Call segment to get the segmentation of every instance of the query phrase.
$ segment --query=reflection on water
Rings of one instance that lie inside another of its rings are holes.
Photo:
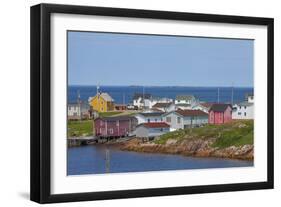
[[[106,173],[135,172],[154,171],[169,170],[192,169],[216,168],[237,167],[253,166],[253,161],[236,160],[216,158],[196,158],[177,155],[146,153],[142,153],[122,151],[115,147],[102,145],[89,145],[85,146],[68,148],[68,153],[67,174],[70,175],[95,174]]]

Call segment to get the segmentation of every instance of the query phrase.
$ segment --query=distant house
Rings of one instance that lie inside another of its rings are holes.
[[[220,124],[227,123],[232,121],[232,108],[230,104],[222,104],[216,103],[218,104],[213,104],[209,111],[209,123],[212,124]]]
[[[113,111],[114,109],[114,101],[112,97],[107,93],[102,93],[98,92],[96,96],[92,97],[89,98],[89,103],[92,107],[92,109],[96,111],[101,112]]]
[[[147,94],[135,93],[133,97],[133,105],[137,107],[139,108],[137,109],[151,109],[153,106],[154,105],[158,103],[172,103],[173,101],[172,99],[163,97],[162,98],[158,97],[152,97],[152,95],[151,94]]]
[[[157,109],[164,112],[169,112],[175,110],[175,104],[171,102],[167,103],[157,103],[152,106],[152,109]]]
[[[151,108],[156,104],[158,103],[163,104],[161,103],[166,104],[173,103],[173,99],[164,97],[153,97],[150,99],[149,108]]]
[[[121,137],[128,136],[132,135],[135,129],[137,124],[137,120],[135,117],[129,116],[116,116],[114,117],[110,117],[98,118],[94,120],[94,134],[98,137]]]
[[[196,127],[204,125],[208,123],[208,114],[200,110],[176,110],[178,111],[173,111],[165,114],[161,117],[163,117],[163,121],[170,125],[171,131],[179,129],[189,128]]]
[[[176,108],[179,109],[185,110],[186,109],[191,109],[196,105],[197,105],[198,102],[196,98],[192,95],[177,95],[175,101]]]
[[[238,103],[233,105],[233,109],[232,116],[233,119],[254,119],[254,96],[251,94],[246,94],[245,99],[247,99],[243,102]]]
[[[170,127],[167,123],[163,122],[151,122],[149,123],[143,123],[137,126],[136,129],[136,137],[143,138],[151,138],[159,136],[166,133],[170,131]]]
[[[243,102],[235,104],[233,106],[232,116],[232,119],[253,119],[254,117],[254,104],[252,103],[246,102]]]
[[[209,113],[209,111],[211,107],[214,103],[208,103],[202,102],[204,103],[199,103],[192,108],[194,110],[200,110],[206,112],[204,113]]]
[[[162,115],[165,113],[161,112],[149,112],[145,113],[139,113],[135,115],[136,119],[138,120],[138,124],[144,123],[155,122],[160,122],[164,121],[162,119]]]
[[[74,120],[89,119],[91,116],[90,106],[86,103],[81,101],[76,102],[78,103],[68,103],[67,113],[68,117],[68,120]]]
[[[139,93],[135,93],[133,97],[133,105],[139,108],[140,110],[140,108],[144,108],[149,104],[147,103],[152,97],[152,95],[150,94],[144,93],[146,94]]]

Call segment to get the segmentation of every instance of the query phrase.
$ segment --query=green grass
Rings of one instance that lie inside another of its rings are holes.
[[[248,144],[253,144],[253,123],[248,123],[245,127],[237,128],[234,129],[229,131],[223,132],[221,133],[219,138],[217,138],[217,139],[213,145],[213,147],[224,148],[231,146],[242,146]]]
[[[101,117],[108,117],[120,114],[123,112],[115,111],[111,111],[109,112],[100,112],[99,115]]]
[[[253,144],[253,131],[254,125],[253,120],[247,120],[243,121],[234,121],[231,123],[220,125],[207,125],[203,127],[197,128],[187,129],[183,129],[161,135],[159,139],[154,142],[160,144],[164,144],[170,139],[175,139],[180,141],[192,138],[192,139],[196,138],[201,139],[216,138],[216,140],[213,145],[213,147],[224,148],[231,146],[241,146],[247,144]]]
[[[67,128],[67,135],[68,137],[81,136],[89,136],[93,135],[93,120],[83,120],[81,121],[68,121]]]

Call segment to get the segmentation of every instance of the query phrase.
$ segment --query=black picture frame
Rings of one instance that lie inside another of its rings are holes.
[[[46,4],[40,4],[31,7],[31,34],[30,38],[31,46],[31,145],[30,158],[31,162],[30,187],[30,200],[40,203],[47,203],[62,202],[95,200],[158,196],[202,193],[264,189],[272,189],[274,186],[274,153],[273,149],[274,123],[274,81],[274,58],[274,20],[269,18],[221,15],[188,13],[161,11],[143,10],[112,8],[81,6]],[[196,186],[144,189],[115,191],[78,193],[70,194],[51,194],[50,172],[51,168],[50,154],[51,146],[50,140],[51,118],[50,110],[51,104],[51,96],[50,51],[50,34],[51,30],[50,15],[53,13],[59,13],[124,17],[126,17],[187,21],[202,22],[212,22],[257,25],[263,25],[267,26],[267,39],[268,43],[267,54],[268,61],[267,68],[268,79],[267,92],[268,96],[267,101],[268,106],[267,111],[268,115],[267,124],[268,129],[267,136],[267,181],[263,182],[255,182],[232,184],[227,184]]]

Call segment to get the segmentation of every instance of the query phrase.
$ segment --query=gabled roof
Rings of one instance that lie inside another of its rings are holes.
[[[127,120],[131,120],[136,119],[135,117],[131,116],[127,116],[123,115],[125,116],[118,116],[104,117],[99,117],[94,120],[96,120],[101,119],[99,120],[110,121],[115,121],[119,120],[122,121]]]
[[[157,103],[152,106],[153,107],[160,108],[164,108],[168,107],[173,103]]]
[[[101,93],[100,95],[105,101],[109,102],[113,102],[115,100],[107,93]]]
[[[230,104],[223,104],[215,103],[217,104],[213,104],[210,109],[209,111],[222,112],[223,112],[229,107],[231,107],[232,108]]]
[[[208,114],[200,110],[178,110],[175,112],[183,116],[208,116]]]
[[[185,117],[192,116],[208,116],[208,113],[203,112],[205,111],[197,110],[187,110],[177,109],[179,110],[169,112],[164,115],[165,116],[169,114],[174,113],[179,114],[177,115]]]
[[[187,101],[188,100],[192,100],[196,98],[192,95],[177,95],[176,98],[176,100],[183,100]]]
[[[150,122],[148,123],[143,123],[137,126],[143,126],[147,128],[168,128],[171,126],[164,122]]]
[[[160,115],[164,114],[164,112],[149,112],[145,113],[138,113],[141,115],[147,117],[149,117],[154,116],[152,117],[157,116],[162,116]]]
[[[147,93],[143,94],[144,93],[135,93],[133,97],[134,100],[141,98],[147,99],[151,99],[152,97],[152,95]]]
[[[211,103],[205,102],[203,103],[201,103],[199,104],[207,108],[209,108],[215,103]]]
[[[114,99],[107,93],[101,93],[97,95],[96,95],[93,97],[89,97],[88,102],[90,102],[96,97],[99,95],[101,97],[107,102],[114,102]]]
[[[177,103],[176,106],[189,107],[191,106],[191,104],[183,103]]]

